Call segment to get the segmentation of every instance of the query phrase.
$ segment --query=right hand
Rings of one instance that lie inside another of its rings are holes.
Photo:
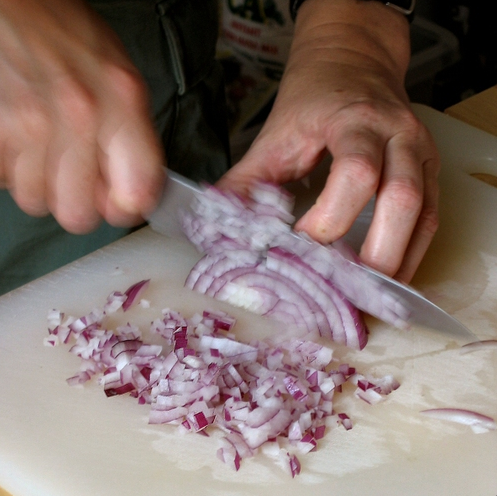
[[[0,0],[0,187],[7,188],[20,208],[32,216],[43,216],[51,212],[64,229],[74,233],[85,233],[95,229],[103,218],[114,226],[131,226],[140,222],[155,206],[163,185],[165,159],[152,123],[145,84],[115,33],[81,0]]]

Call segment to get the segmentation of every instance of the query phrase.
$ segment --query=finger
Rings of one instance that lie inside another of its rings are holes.
[[[232,167],[215,185],[221,189],[229,189],[246,197],[256,181],[267,182],[281,184],[303,178],[324,156],[326,152],[326,144],[321,137],[317,137],[309,133],[303,133],[300,128],[292,119],[277,111],[275,106],[267,121],[249,149],[239,162]]]
[[[324,188],[313,206],[297,223],[295,228],[306,232],[315,239],[323,243],[329,243],[341,237],[348,231],[359,214],[374,194],[379,183],[383,153],[382,141],[377,135],[366,131],[352,131],[338,134],[330,146],[333,156],[332,166]]]
[[[110,182],[101,173],[97,179],[95,190],[95,204],[102,217],[111,225],[115,227],[129,227],[136,226],[144,222],[144,217],[140,214],[131,214],[127,211],[124,211],[114,202],[110,193]],[[100,153],[99,161],[101,170],[108,170],[108,165],[104,164],[108,157]]]
[[[286,182],[285,171],[291,169],[285,165],[286,156],[278,152],[281,148],[278,136],[267,139],[267,133],[263,129],[255,141],[239,162],[229,169],[219,180],[216,184],[217,188],[233,191],[243,196],[247,196],[255,183],[260,182],[282,183]]]
[[[23,91],[17,98],[15,111],[10,112],[9,129],[9,149],[6,153],[10,179],[10,192],[19,207],[28,214],[37,217],[47,215],[49,212],[46,200],[45,180],[44,176],[48,144],[51,140],[52,125],[47,111],[40,96],[31,94],[27,91]]]
[[[47,215],[49,211],[46,200],[45,179],[44,175],[46,156],[46,143],[42,141],[30,144],[33,145],[24,150],[16,157],[13,169],[12,187],[10,193],[19,207],[26,213],[31,216],[40,217]]]
[[[8,189],[11,187],[13,179],[13,164],[15,160],[15,155],[11,149],[7,145],[6,140],[3,140],[0,144],[0,189]]]
[[[249,151],[241,160],[227,171],[216,183],[216,187],[222,190],[228,190],[246,197],[248,196],[252,188],[258,181],[275,182],[273,179],[268,167],[262,167],[262,164],[267,163],[267,159],[263,156],[259,156],[255,153]]]
[[[56,86],[54,93],[56,97],[54,104],[57,114],[56,119],[57,127],[47,153],[46,180],[47,203],[51,212],[63,228],[72,233],[80,234],[89,232],[97,227],[101,219],[95,205],[95,186],[99,171],[96,142],[96,135],[99,124],[99,115],[97,102],[93,93],[78,80],[70,77],[64,77],[55,82]]]
[[[422,208],[424,192],[422,162],[415,151],[403,143],[403,136],[398,136],[390,140],[385,156],[385,162],[381,184],[378,190],[373,219],[360,253],[360,257],[368,265],[392,277],[399,269]]]
[[[94,147],[74,143],[69,146],[65,140],[63,143],[58,143],[48,155],[46,179],[47,201],[50,210],[61,226],[69,232],[76,234],[88,233],[96,228],[100,222],[101,218],[96,208],[94,199],[97,176],[97,159]]]
[[[424,187],[424,200],[423,207],[405,253],[404,258],[395,276],[397,280],[407,283],[410,282],[428,249],[438,228],[438,205],[439,189],[438,182],[439,162],[438,158],[431,158],[423,166],[425,180]]]
[[[108,195],[104,215],[110,222],[129,222],[137,216],[145,217],[152,212],[159,200],[165,178],[163,169],[164,159],[152,130],[141,127],[137,127],[124,123],[115,133],[105,150],[106,158],[103,175],[108,186]]]
[[[101,175],[106,184],[108,195],[105,201],[100,202],[104,217],[111,222],[124,223],[133,223],[137,216],[146,217],[155,207],[162,191],[165,178],[164,168],[165,160],[163,153],[151,121],[145,87],[141,79],[132,72],[115,68],[109,69],[112,74],[112,86],[116,93],[113,98],[104,103],[104,123],[98,137],[98,143],[105,160],[101,160]]]

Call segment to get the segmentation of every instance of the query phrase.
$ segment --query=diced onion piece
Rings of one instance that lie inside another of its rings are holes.
[[[60,341],[58,336],[52,334],[44,338],[43,343],[46,346],[52,347],[57,346],[59,345]]]
[[[292,478],[301,473],[301,466],[300,462],[296,456],[297,455],[292,455],[288,454],[289,458],[289,464],[292,477]]]
[[[124,311],[128,310],[132,306],[135,301],[138,301],[138,298],[148,286],[151,280],[143,280],[128,288],[125,292],[126,299],[123,303],[122,307]]]
[[[352,422],[348,415],[344,413],[339,413],[341,414],[338,414],[339,421],[343,426],[346,430],[350,430],[353,426]]]

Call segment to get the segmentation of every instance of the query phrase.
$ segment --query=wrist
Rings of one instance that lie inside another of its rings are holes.
[[[354,0],[306,0],[301,6],[295,25],[294,44],[296,49],[303,45],[328,45],[336,48],[340,46],[359,57],[363,54],[370,58],[375,58],[378,63],[386,66],[391,72],[404,75],[407,70],[410,59],[410,48],[409,25],[405,16],[398,11],[378,1]]]

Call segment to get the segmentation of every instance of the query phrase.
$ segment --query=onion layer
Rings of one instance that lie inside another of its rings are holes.
[[[435,408],[437,409],[432,409],[421,411],[421,414],[436,419],[445,420],[467,425],[476,433],[482,433],[497,429],[497,425],[494,419],[480,413],[471,410],[452,408]]]

